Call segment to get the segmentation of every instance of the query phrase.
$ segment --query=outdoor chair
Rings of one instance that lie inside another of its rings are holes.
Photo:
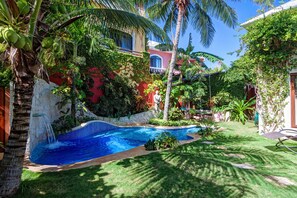
[[[267,133],[263,134],[264,137],[275,140],[276,139],[278,139],[278,143],[277,141],[276,146],[278,148],[285,148],[297,154],[297,151],[294,151],[293,148],[297,148],[297,146],[289,146],[284,143],[285,141],[290,140],[297,141],[297,130],[293,129],[281,129],[280,131],[276,132]]]

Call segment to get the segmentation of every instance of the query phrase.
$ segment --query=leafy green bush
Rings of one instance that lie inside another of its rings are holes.
[[[1,61],[0,63],[0,86],[7,87],[9,86],[9,83],[12,79],[12,70],[8,67],[4,67],[4,65],[2,65]]]
[[[201,126],[205,127],[216,126],[216,122],[215,122],[210,118],[205,118],[203,119],[202,119],[199,121]]]
[[[163,119],[157,118],[153,118],[149,120],[149,124],[160,126],[180,126],[195,125],[199,125],[200,123],[198,121],[194,120],[186,120],[170,121],[172,120],[164,121]]]
[[[196,109],[191,109],[193,108],[189,109],[189,114],[191,115],[195,115],[197,113]]]
[[[205,139],[205,137],[210,135],[214,132],[214,128],[210,127],[205,127],[203,128],[197,133],[202,134],[202,139]]]
[[[92,107],[93,112],[97,115],[103,116],[116,117],[126,116],[130,114],[130,115],[137,112],[135,112],[136,100],[136,91],[134,86],[127,84],[126,79],[122,78],[119,76],[115,76],[114,78],[110,78],[108,77],[104,78],[104,84],[100,87],[101,89],[104,93],[104,95],[100,97],[100,100],[98,104],[92,104],[93,108]]]
[[[164,132],[160,134],[160,135],[156,137],[155,144],[156,148],[159,149],[176,148],[178,145],[178,141],[175,136],[174,137],[171,133],[167,132]]]
[[[174,107],[170,109],[169,112],[169,120],[171,120],[175,121],[183,119],[184,116],[182,112],[179,108]]]
[[[155,139],[150,139],[144,144],[145,150],[156,150],[157,149],[155,145]]]
[[[252,99],[248,101],[242,100],[236,100],[232,101],[229,105],[225,110],[231,112],[231,119],[242,123],[244,125],[248,119],[248,110],[253,111],[254,109],[255,100],[253,99]]]

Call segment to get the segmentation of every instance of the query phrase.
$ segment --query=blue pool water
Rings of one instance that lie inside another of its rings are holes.
[[[167,131],[176,136],[178,140],[186,140],[193,139],[186,134],[190,133],[194,133],[201,129],[199,127],[194,127],[179,129],[160,129],[145,127],[118,127],[102,122],[91,122],[91,123],[82,128],[66,134],[61,135],[57,137],[57,142],[48,145],[47,142],[43,142],[37,145],[35,149],[31,152],[30,160],[35,163],[49,165],[64,165],[87,160],[131,149],[138,146],[145,144],[148,140],[153,138],[165,131]]]

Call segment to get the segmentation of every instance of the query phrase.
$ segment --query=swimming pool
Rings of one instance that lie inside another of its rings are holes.
[[[174,129],[160,129],[149,127],[120,127],[103,122],[95,121],[91,121],[84,126],[69,133],[57,136],[57,142],[50,144],[46,142],[42,142],[35,147],[30,156],[30,160],[34,163],[46,165],[65,165],[88,160],[124,151],[131,149],[144,144],[149,140],[157,136],[162,132],[167,131],[176,136],[178,140],[189,140],[193,138],[186,135],[189,133],[195,133],[201,129],[197,127],[193,127]]]

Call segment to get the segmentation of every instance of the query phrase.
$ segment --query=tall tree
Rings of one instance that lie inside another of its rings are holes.
[[[230,27],[234,27],[237,21],[237,17],[235,11],[229,6],[228,6],[224,0],[155,0],[149,0],[151,1],[146,1],[147,5],[147,11],[150,17],[155,20],[161,20],[165,22],[164,30],[168,32],[175,28],[175,36],[173,42],[173,50],[169,68],[167,85],[164,109],[164,115],[163,119],[168,120],[169,105],[172,83],[173,69],[176,61],[178,45],[179,44],[180,32],[184,33],[188,26],[190,22],[194,29],[200,32],[201,40],[200,40],[203,45],[207,47],[211,44],[215,31],[212,21],[211,16],[216,18],[222,21]]]
[[[39,53],[41,52],[43,40],[47,35],[51,34],[55,35],[55,31],[65,28],[80,19],[93,15],[96,19],[96,23],[104,24],[109,27],[128,28],[153,32],[160,36],[164,36],[163,31],[151,21],[134,13],[125,11],[123,9],[133,9],[132,5],[126,2],[119,0],[108,0],[84,1],[72,12],[59,15],[54,23],[47,23],[45,19],[52,13],[52,9],[53,3],[62,4],[71,4],[71,2],[80,2],[78,1],[56,1],[52,2],[49,0],[32,0],[28,1],[22,0],[17,1],[11,0],[0,0],[0,44],[6,48],[4,55],[5,61],[11,68],[14,75],[13,79],[15,88],[14,99],[13,117],[9,139],[5,149],[4,157],[0,165],[0,197],[7,197],[13,195],[17,190],[19,186],[22,172],[23,163],[28,135],[34,84],[34,77],[39,76],[48,81],[48,76],[45,69],[39,58]]]

